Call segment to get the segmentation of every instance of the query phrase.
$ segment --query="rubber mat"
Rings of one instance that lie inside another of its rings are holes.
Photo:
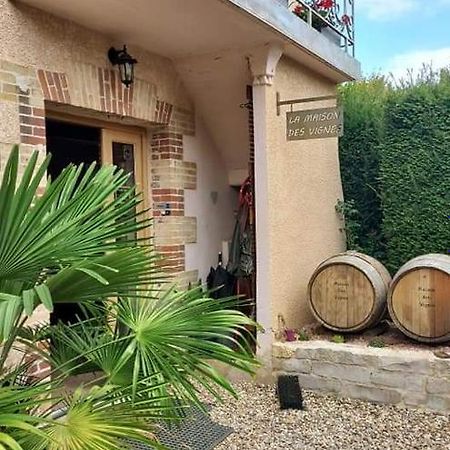
[[[186,418],[180,425],[170,425],[164,424],[160,426],[156,435],[161,444],[172,450],[212,450],[227,437],[233,432],[233,429],[222,425],[212,421],[208,414],[205,413],[197,408],[193,408]],[[130,441],[131,445],[134,450],[152,450],[153,448],[141,443]]]

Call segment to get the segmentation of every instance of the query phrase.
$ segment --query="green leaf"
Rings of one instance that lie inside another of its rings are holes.
[[[49,312],[53,312],[53,305],[52,296],[50,290],[47,285],[43,284],[40,285],[36,286],[35,285],[34,289],[39,299]]]
[[[28,290],[24,290],[22,294],[22,296],[24,307],[25,313],[29,316],[33,313],[34,309],[35,292],[33,288]]]
[[[77,270],[87,274],[88,275],[94,279],[98,281],[102,284],[107,285],[109,284],[109,281],[100,275],[96,272],[90,269],[81,267],[76,269]],[[118,272],[117,270],[116,273]]]

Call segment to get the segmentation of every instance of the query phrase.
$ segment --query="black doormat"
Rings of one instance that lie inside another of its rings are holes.
[[[208,414],[197,408],[192,408],[187,417],[181,424],[175,425],[161,424],[156,434],[156,436],[161,444],[172,450],[212,450],[235,430],[212,421]],[[136,450],[152,450],[153,448],[139,442],[131,441],[132,448]]]

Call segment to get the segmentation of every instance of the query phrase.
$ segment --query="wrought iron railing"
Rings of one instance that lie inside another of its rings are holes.
[[[356,0],[293,0],[287,5],[293,13],[313,27],[325,34],[332,39],[349,53],[355,56],[355,24],[354,5]]]

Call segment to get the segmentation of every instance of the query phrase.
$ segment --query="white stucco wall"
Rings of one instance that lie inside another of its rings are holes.
[[[267,114],[269,203],[270,219],[270,237],[272,244],[271,262],[272,299],[272,321],[276,324],[278,314],[282,314],[290,327],[299,327],[313,320],[307,301],[307,285],[314,270],[320,262],[332,255],[345,250],[344,237],[340,230],[340,219],[335,210],[336,203],[342,197],[337,138],[320,139],[299,141],[286,141],[286,116],[287,106],[283,108],[281,114],[277,117],[275,93],[279,92],[282,99],[287,99],[335,94],[336,88],[334,84],[316,75],[283,56],[278,65],[274,84],[270,89]],[[309,109],[332,106],[334,102],[316,102],[312,104],[295,106],[296,110]]]
[[[197,190],[185,190],[185,216],[197,216],[197,243],[185,245],[186,271],[197,269],[201,280],[205,282],[211,265],[216,266],[218,252],[222,251],[222,240],[231,240],[235,219],[234,211],[237,207],[237,192],[228,183],[226,167],[219,152],[215,146],[198,116],[196,122],[196,128],[197,132],[195,137],[184,136],[184,145],[185,159],[197,163]]]

